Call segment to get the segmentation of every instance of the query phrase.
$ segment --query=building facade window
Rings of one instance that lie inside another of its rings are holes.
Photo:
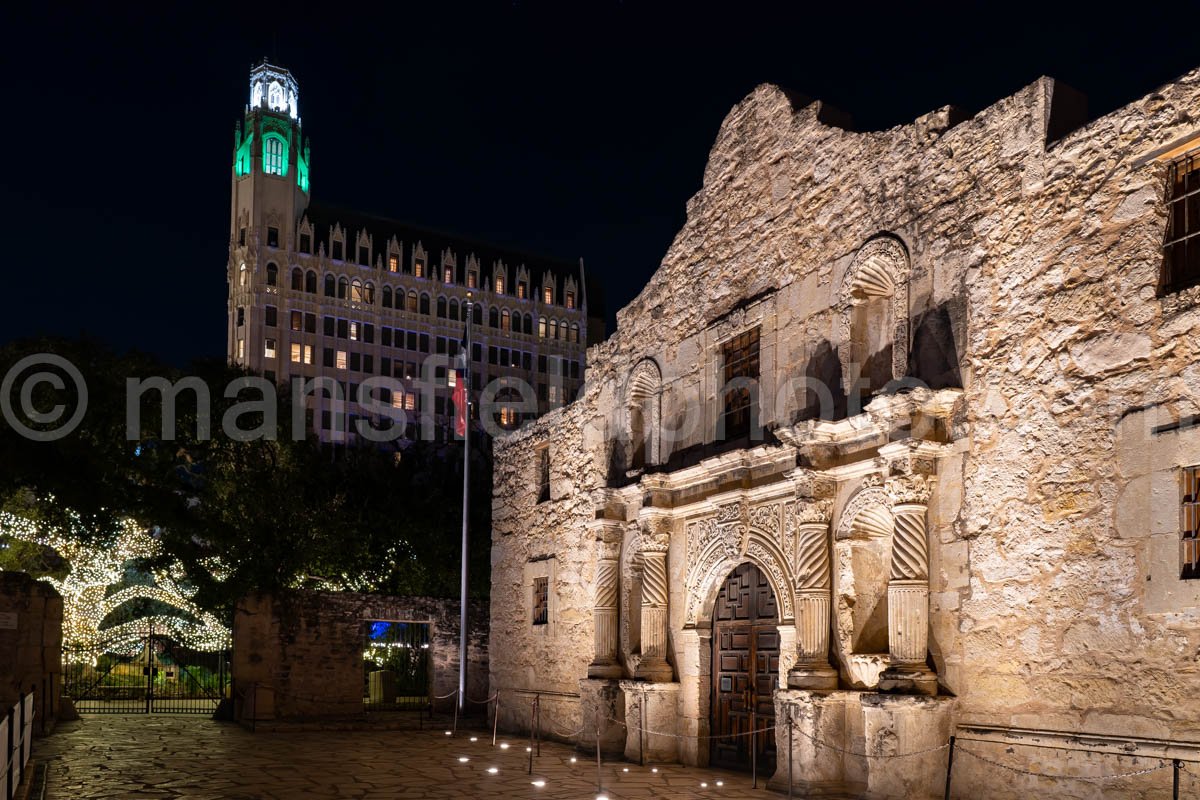
[[[452,284],[454,281],[454,272],[452,267],[444,267],[444,283],[448,284]]]
[[[264,345],[264,357],[268,359],[276,359],[276,340],[273,338],[266,338]]]
[[[554,296],[554,292],[553,287],[547,286],[543,288],[543,302],[548,305],[553,304]]]
[[[303,327],[303,312],[296,310],[292,310],[290,313],[290,329],[293,331],[302,331]]]
[[[268,227],[267,232],[267,246],[274,248],[279,248],[279,229],[275,227]]]
[[[533,579],[532,594],[532,625],[545,625],[549,623],[548,584],[548,577],[538,577]]]
[[[565,294],[565,307],[568,309],[575,309],[575,297],[574,292],[568,290]]]
[[[264,318],[265,316],[264,324],[268,327],[277,327],[277,308],[274,306],[264,306]]]
[[[413,266],[413,272],[414,276],[419,278],[424,276],[424,264],[422,259],[415,259]]]
[[[337,369],[342,370],[348,369],[348,363],[349,361],[348,352],[343,350],[338,350],[336,353],[335,365]]]
[[[1200,152],[1174,162],[1170,165],[1168,175],[1168,225],[1165,239],[1161,288],[1163,293],[1176,292],[1200,283],[1200,194]]]
[[[388,271],[394,273],[399,271],[399,256],[396,254],[390,254],[388,262]]]
[[[519,281],[517,285],[517,295],[518,299],[526,299],[528,294],[528,289],[526,281]]]
[[[1183,468],[1181,478],[1181,579],[1200,579],[1200,465]]]
[[[267,286],[278,286],[278,269],[277,265],[273,263],[269,263],[267,266]]]
[[[753,404],[757,396],[756,386],[760,373],[759,346],[759,328],[755,327],[722,344],[722,365],[724,386],[723,407],[720,421],[719,438],[729,439],[749,433],[753,415]]]
[[[285,172],[285,146],[282,139],[274,135],[269,135],[264,138],[263,148],[264,170],[267,174],[283,176]]]
[[[290,346],[290,361],[293,363],[301,363],[302,357],[302,345],[299,343],[292,343]]]
[[[504,277],[501,275],[496,275],[494,282],[494,290],[496,294],[504,294]]]
[[[477,288],[478,278],[478,274],[476,270],[469,270],[467,278],[467,287],[471,289]]]

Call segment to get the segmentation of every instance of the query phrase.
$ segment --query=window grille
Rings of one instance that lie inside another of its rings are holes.
[[[1182,470],[1181,502],[1181,579],[1200,579],[1200,496],[1200,466],[1192,466]]]
[[[726,385],[722,418],[724,439],[729,439],[749,433],[754,399],[751,383],[758,381],[760,374],[759,347],[760,329],[756,327],[731,339],[722,346],[723,376]],[[736,382],[733,387],[728,384]]]
[[[548,624],[548,577],[540,577],[533,580],[533,597],[532,620],[532,625],[544,625]]]
[[[1200,194],[1200,154],[1188,156],[1171,164],[1168,173],[1168,221],[1164,247],[1162,287],[1164,293],[1172,293],[1200,283]]]

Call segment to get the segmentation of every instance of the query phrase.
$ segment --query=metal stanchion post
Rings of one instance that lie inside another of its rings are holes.
[[[954,735],[951,735],[949,741],[948,759],[947,770],[944,793],[945,800],[950,800],[951,793],[952,771],[956,738]]]
[[[601,793],[602,789],[602,775],[601,756],[599,710],[597,710],[596,741],[597,784],[597,794]]]
[[[788,796],[789,800],[793,797],[793,730],[794,722],[792,714],[792,709],[789,705],[788,716]]]
[[[752,788],[757,790],[757,715],[756,710],[751,710],[751,723],[752,727],[751,734],[751,751],[752,773]]]
[[[536,706],[536,746],[535,751],[537,756],[540,757],[541,730],[540,727],[540,696],[538,694]]]
[[[454,718],[453,716],[452,732],[455,733],[457,732],[458,709],[461,704],[457,696],[458,691],[456,688],[455,693]]]
[[[1181,761],[1178,759],[1173,759],[1173,792],[1172,796],[1173,800],[1178,800],[1179,796],[1180,782],[1180,775]]]
[[[528,774],[532,775],[534,735],[534,730],[536,714],[537,700],[536,694],[531,704],[530,741],[528,749],[529,754],[528,763]]]
[[[498,703],[499,695],[498,690],[493,697],[493,711],[494,717],[493,728],[492,747],[496,746],[499,712],[499,707]]]
[[[645,690],[643,687],[639,707],[639,766],[645,766],[644,747],[644,742],[647,716],[646,713],[646,697]]]

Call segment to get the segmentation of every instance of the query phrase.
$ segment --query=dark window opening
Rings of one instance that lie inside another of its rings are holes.
[[[276,249],[279,245],[279,232],[278,228],[272,227],[268,227],[267,232],[267,245]]]
[[[746,435],[750,432],[756,393],[756,384],[760,375],[759,352],[759,329],[756,327],[737,336],[722,345],[723,380],[725,385],[722,415],[718,438],[726,440]]]

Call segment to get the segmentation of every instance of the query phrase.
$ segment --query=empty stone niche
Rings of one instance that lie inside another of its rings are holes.
[[[893,519],[890,509],[881,503],[869,505],[855,513],[834,544],[836,567],[835,581],[836,645],[843,680],[851,689],[877,689],[879,674],[888,664],[888,586],[890,570]]]

